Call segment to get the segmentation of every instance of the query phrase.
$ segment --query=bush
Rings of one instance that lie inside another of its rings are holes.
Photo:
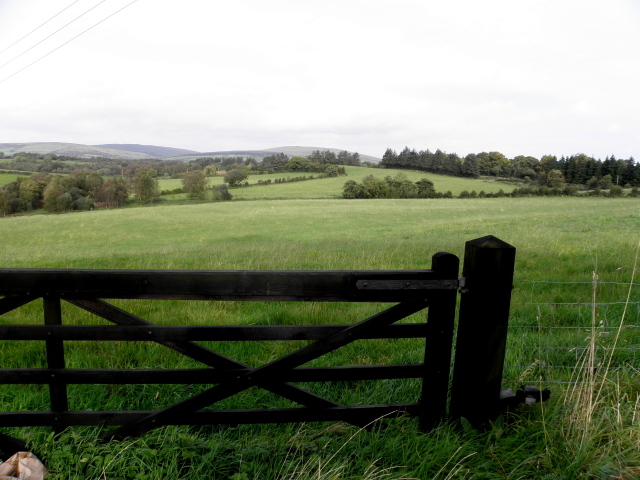
[[[228,189],[227,184],[222,184],[214,186],[213,191],[213,201],[227,201],[232,200],[232,196]]]
[[[235,170],[231,170],[224,175],[224,181],[230,185],[228,186],[234,186],[239,185],[246,181],[247,175],[243,172],[237,169],[233,169]]]
[[[343,189],[343,198],[348,199],[357,199],[364,198],[364,187],[358,183],[353,180],[349,180],[344,184]]]
[[[609,197],[618,197],[623,196],[623,188],[617,185],[612,185],[609,189]]]

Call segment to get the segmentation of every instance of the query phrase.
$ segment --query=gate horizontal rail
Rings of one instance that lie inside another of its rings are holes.
[[[415,297],[417,292],[434,292],[458,288],[458,278],[443,278],[439,272],[431,270],[397,271],[192,271],[176,270],[82,270],[60,269],[0,269],[0,295],[20,295],[37,297],[56,296],[63,298],[153,299],[268,301],[393,302]]]

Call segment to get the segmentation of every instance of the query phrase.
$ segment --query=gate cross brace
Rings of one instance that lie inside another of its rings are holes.
[[[337,333],[328,336],[281,358],[238,376],[233,383],[222,383],[190,398],[177,403],[165,409],[149,415],[142,419],[120,427],[106,434],[102,438],[107,441],[126,437],[140,435],[165,424],[170,417],[177,413],[187,413],[196,411],[255,386],[267,388],[262,382],[271,380],[272,376],[276,373],[292,369],[355,341],[364,330],[389,325],[399,320],[426,308],[427,299],[420,298],[401,303],[348,327]]]
[[[173,342],[169,341],[156,341],[160,344],[211,367],[215,367],[224,369],[239,368],[252,370],[249,366],[194,343],[186,341]],[[66,301],[100,317],[120,325],[152,325],[154,324],[101,300],[76,300],[66,299]],[[340,405],[293,385],[284,383],[274,383],[264,386],[266,390],[303,405],[318,408],[326,408],[335,407]]]
[[[22,306],[38,298],[37,296],[26,294],[28,295],[22,295],[8,296],[0,299],[0,316],[6,313]]]

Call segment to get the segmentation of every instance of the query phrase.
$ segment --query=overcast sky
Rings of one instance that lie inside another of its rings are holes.
[[[461,155],[496,150],[507,156],[584,153],[603,159],[609,155],[640,160],[640,2],[636,0],[553,0],[549,1],[479,0],[270,0],[213,1],[209,0],[138,0],[61,48],[64,43],[132,2],[129,0],[0,0],[0,142],[54,141],[89,144],[120,143],[152,144],[203,151],[257,149],[289,145],[332,147],[381,157],[386,148],[439,149]],[[60,14],[16,44],[12,44],[58,13]],[[58,29],[96,5],[94,9],[55,34]]]

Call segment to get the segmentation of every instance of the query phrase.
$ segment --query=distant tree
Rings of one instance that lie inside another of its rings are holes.
[[[205,199],[207,189],[209,183],[203,170],[195,170],[185,173],[182,179],[182,185],[189,198]]]
[[[338,153],[337,158],[338,164],[343,165],[350,165],[351,157],[350,153],[348,151],[344,150]]]
[[[496,176],[508,173],[510,166],[509,160],[501,153],[496,151],[490,152],[482,152],[476,155],[479,165],[481,175],[491,175]]]
[[[298,156],[294,156],[289,160],[285,166],[285,169],[291,171],[312,171],[317,168],[317,164],[308,159],[304,157]]]
[[[476,154],[469,153],[465,158],[461,166],[461,173],[463,177],[478,178],[480,175],[480,168]]]
[[[418,189],[418,194],[416,195],[420,198],[431,198],[435,197],[436,191],[433,182],[425,178],[424,178],[415,183]]]
[[[277,154],[265,157],[264,158],[261,166],[263,170],[267,170],[280,171],[284,170],[289,160],[289,157],[283,153],[279,153]]]
[[[157,177],[157,171],[149,168],[144,168],[137,171],[133,179],[133,189],[138,202],[143,205],[151,203],[155,197],[159,195],[159,187]]]
[[[61,177],[55,177],[46,187],[43,194],[44,200],[44,209],[50,212],[62,212],[68,210],[70,210],[72,201],[71,195],[67,193],[62,183]]]
[[[367,175],[369,176],[364,177],[362,182],[364,188],[365,198],[387,198],[389,194],[389,185],[383,180],[376,178],[371,175]]]
[[[223,183],[213,187],[213,201],[228,201],[232,199],[232,196],[228,189],[227,185]]]
[[[306,157],[313,162],[321,164],[338,164],[338,159],[335,153],[329,150],[319,151],[321,150],[316,150]]]
[[[545,155],[541,157],[539,165],[540,172],[544,172],[545,173],[549,172],[554,169],[557,169],[559,163],[557,157],[552,155]]]
[[[388,186],[388,192],[387,194],[389,198],[414,198],[418,196],[419,189],[414,183],[410,181],[404,173],[399,172],[393,177],[388,176],[384,178]]]
[[[363,185],[358,183],[353,180],[348,180],[343,187],[343,198],[348,199],[354,199],[365,198],[365,191]]]
[[[337,154],[337,163],[341,165],[360,166],[360,155],[356,152],[352,154],[345,150],[342,151]]]
[[[338,177],[345,170],[341,167],[336,166],[338,165],[329,164],[324,170],[324,174],[329,177]]]
[[[589,189],[594,189],[598,186],[599,180],[596,176],[592,176],[589,180],[587,180],[586,184]]]
[[[380,165],[385,168],[394,168],[398,166],[398,157],[397,153],[393,150],[389,148],[387,148],[381,160]]]
[[[247,174],[242,171],[238,169],[228,171],[224,178],[224,182],[229,184],[229,186],[236,186],[242,184],[247,178]]]
[[[108,179],[102,186],[96,197],[97,201],[106,204],[107,207],[120,207],[124,205],[128,195],[126,183],[122,178]]]
[[[42,191],[38,183],[29,177],[19,177],[16,181],[18,185],[18,197],[25,210],[31,210],[36,207]]]
[[[98,195],[104,183],[104,179],[98,173],[94,172],[88,175],[86,179],[86,195],[92,198],[97,198]]]
[[[602,189],[607,189],[611,188],[612,184],[613,184],[611,175],[607,174],[602,177],[598,182],[598,187]]]
[[[560,170],[554,169],[549,172],[546,177],[546,186],[553,188],[560,187],[566,182],[564,176]]]
[[[623,188],[617,185],[611,185],[609,189],[609,195],[607,196],[614,197],[618,197],[623,196],[624,192],[623,193]]]

